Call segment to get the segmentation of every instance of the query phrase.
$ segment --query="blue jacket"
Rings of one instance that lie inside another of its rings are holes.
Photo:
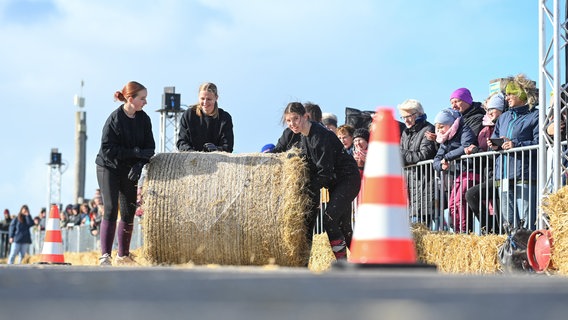
[[[534,145],[538,145],[539,141],[539,114],[538,109],[534,108],[530,109],[528,105],[509,109],[498,118],[492,138],[507,137],[514,143],[514,148]],[[495,169],[495,175],[496,179],[501,179],[505,178],[509,179],[526,180],[536,180],[537,176],[537,150],[518,153],[501,154],[496,158]]]
[[[464,149],[472,144],[477,144],[477,138],[470,127],[464,124],[463,120],[460,120],[459,128],[456,133],[452,138],[445,142],[440,145],[437,153],[434,159],[433,165],[435,170],[439,172],[442,172],[441,163],[441,159],[446,159],[448,162],[459,158],[466,153],[465,152]]]
[[[13,243],[26,243],[31,244],[32,242],[31,236],[30,229],[34,224],[33,220],[30,215],[26,215],[28,216],[24,216],[24,221],[22,224],[17,217],[13,219],[10,225],[9,230],[9,238],[13,238]]]

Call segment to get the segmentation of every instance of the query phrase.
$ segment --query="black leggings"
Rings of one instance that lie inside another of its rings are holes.
[[[117,220],[119,208],[121,213],[121,221],[132,225],[135,216],[137,196],[137,183],[129,180],[128,175],[130,168],[119,168],[119,170],[113,170],[97,165],[97,178],[103,201],[104,209],[104,219],[115,224]]]

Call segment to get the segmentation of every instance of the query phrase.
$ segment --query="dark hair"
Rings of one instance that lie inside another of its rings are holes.
[[[135,98],[139,92],[147,89],[143,85],[135,81],[130,81],[123,87],[122,91],[116,91],[114,95],[114,99],[122,102],[126,102],[129,97]]]
[[[288,114],[292,113],[296,113],[300,115],[300,116],[304,116],[306,114],[306,110],[302,103],[298,102],[289,102],[284,111],[282,119],[282,123],[284,124],[286,123],[285,116]]]
[[[306,102],[304,105],[306,112],[311,115],[310,116],[311,120],[317,122],[321,122],[322,120],[322,113],[321,109],[318,105],[311,102]]]
[[[17,217],[18,221],[22,223],[24,222],[24,217],[23,212],[24,208],[28,213],[29,215],[29,208],[28,206],[24,204],[21,208],[19,212]]]

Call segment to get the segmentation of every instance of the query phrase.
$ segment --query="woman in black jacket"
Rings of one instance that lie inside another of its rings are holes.
[[[99,259],[100,265],[111,265],[111,252],[114,239],[119,208],[121,219],[118,225],[118,252],[115,263],[120,264],[131,264],[135,263],[129,250],[132,235],[134,215],[136,210],[137,192],[137,184],[143,167],[155,153],[155,145],[150,118],[142,109],[146,104],[147,90],[144,86],[137,82],[132,81],[127,83],[121,91],[115,91],[114,98],[124,103],[110,114],[102,130],[101,147],[96,159],[97,169],[97,177],[104,204],[104,215],[100,227],[100,238],[102,255]]]
[[[419,162],[432,159],[436,156],[437,148],[436,141],[428,139],[428,134],[435,134],[435,129],[434,125],[427,121],[427,117],[421,104],[418,100],[408,99],[398,105],[398,109],[405,126],[405,128],[402,132],[400,143],[401,156],[405,167],[405,175],[408,189],[409,203],[409,211],[412,222],[418,222],[429,226],[434,212],[435,187],[434,189],[434,172],[427,166],[414,166]]]
[[[345,150],[343,145],[334,133],[319,123],[309,120],[303,105],[298,102],[290,102],[283,113],[287,126],[295,133],[301,133],[301,150],[307,161],[310,173],[309,191],[313,195],[312,202],[313,206],[307,219],[308,235],[311,235],[319,201],[319,190],[326,187],[329,192],[329,200],[323,218],[323,226],[329,238],[332,249],[337,260],[346,259],[346,248],[350,245],[352,236],[351,215],[352,202],[359,192],[361,181],[356,162]]]
[[[23,205],[17,217],[11,221],[9,228],[9,241],[11,244],[11,248],[8,260],[8,264],[14,264],[16,255],[19,255],[19,263],[21,263],[25,255],[28,251],[29,247],[32,242],[30,231],[30,227],[34,226],[34,222],[30,215],[29,209],[27,205]]]
[[[200,85],[198,98],[199,102],[184,112],[180,120],[180,127],[178,139],[176,145],[179,151],[203,151],[207,152],[218,151],[223,151],[231,153],[233,150],[234,140],[232,119],[229,113],[218,107],[218,94],[216,85],[212,83],[207,82]]]

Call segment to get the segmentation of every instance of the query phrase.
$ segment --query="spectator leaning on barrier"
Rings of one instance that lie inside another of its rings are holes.
[[[431,123],[427,121],[427,116],[424,111],[423,107],[419,101],[414,99],[408,99],[397,106],[401,119],[406,127],[402,131],[400,143],[400,150],[404,166],[414,165],[419,162],[433,159],[437,151],[437,145],[435,141],[435,128]],[[405,170],[405,176],[407,180],[410,212],[413,222],[421,222],[428,225],[434,212],[434,178],[430,170],[423,170],[415,167]],[[433,133],[434,139],[428,139]]]
[[[494,184],[494,156],[482,156],[477,167],[481,174],[481,183],[474,186],[467,190],[466,195],[466,199],[470,209],[480,222],[480,226],[483,233],[492,233],[499,232],[499,195]],[[483,119],[483,127],[478,136],[478,151],[483,152],[488,151],[488,142],[495,128],[495,124],[505,108],[505,103],[504,96],[500,93],[496,93],[489,98],[486,106],[487,112]],[[488,208],[491,203],[492,211]],[[473,144],[468,149],[473,149]]]
[[[462,120],[467,127],[468,125],[476,137],[477,137],[482,128],[482,121],[485,111],[482,106],[481,102],[474,102],[470,91],[466,88],[459,88],[452,93],[450,97],[450,102],[453,109],[457,111],[461,114]]]
[[[451,190],[448,203],[450,218],[450,226],[457,232],[463,233],[472,231],[473,227],[472,219],[468,215],[465,193],[469,187],[479,180],[479,176],[473,172],[469,172],[469,167],[462,164],[459,158],[465,154],[464,149],[478,141],[470,128],[471,127],[465,125],[462,120],[459,113],[455,110],[449,109],[445,109],[438,113],[435,119],[437,141],[440,145],[439,149],[434,159],[433,168],[440,172],[445,172],[448,174],[447,181],[453,180],[453,184],[448,186]]]
[[[513,227],[519,226],[521,219],[525,221],[525,227],[535,230],[536,226],[537,167],[537,154],[536,150],[500,154],[496,159],[495,170],[495,176],[501,195],[501,217]],[[539,145],[539,113],[536,107],[538,100],[538,95],[535,83],[522,74],[509,78],[501,83],[506,94],[509,110],[502,114],[496,123],[492,138],[499,138],[503,139],[502,143],[496,144],[490,139],[488,146],[495,150],[509,150],[520,147]]]

